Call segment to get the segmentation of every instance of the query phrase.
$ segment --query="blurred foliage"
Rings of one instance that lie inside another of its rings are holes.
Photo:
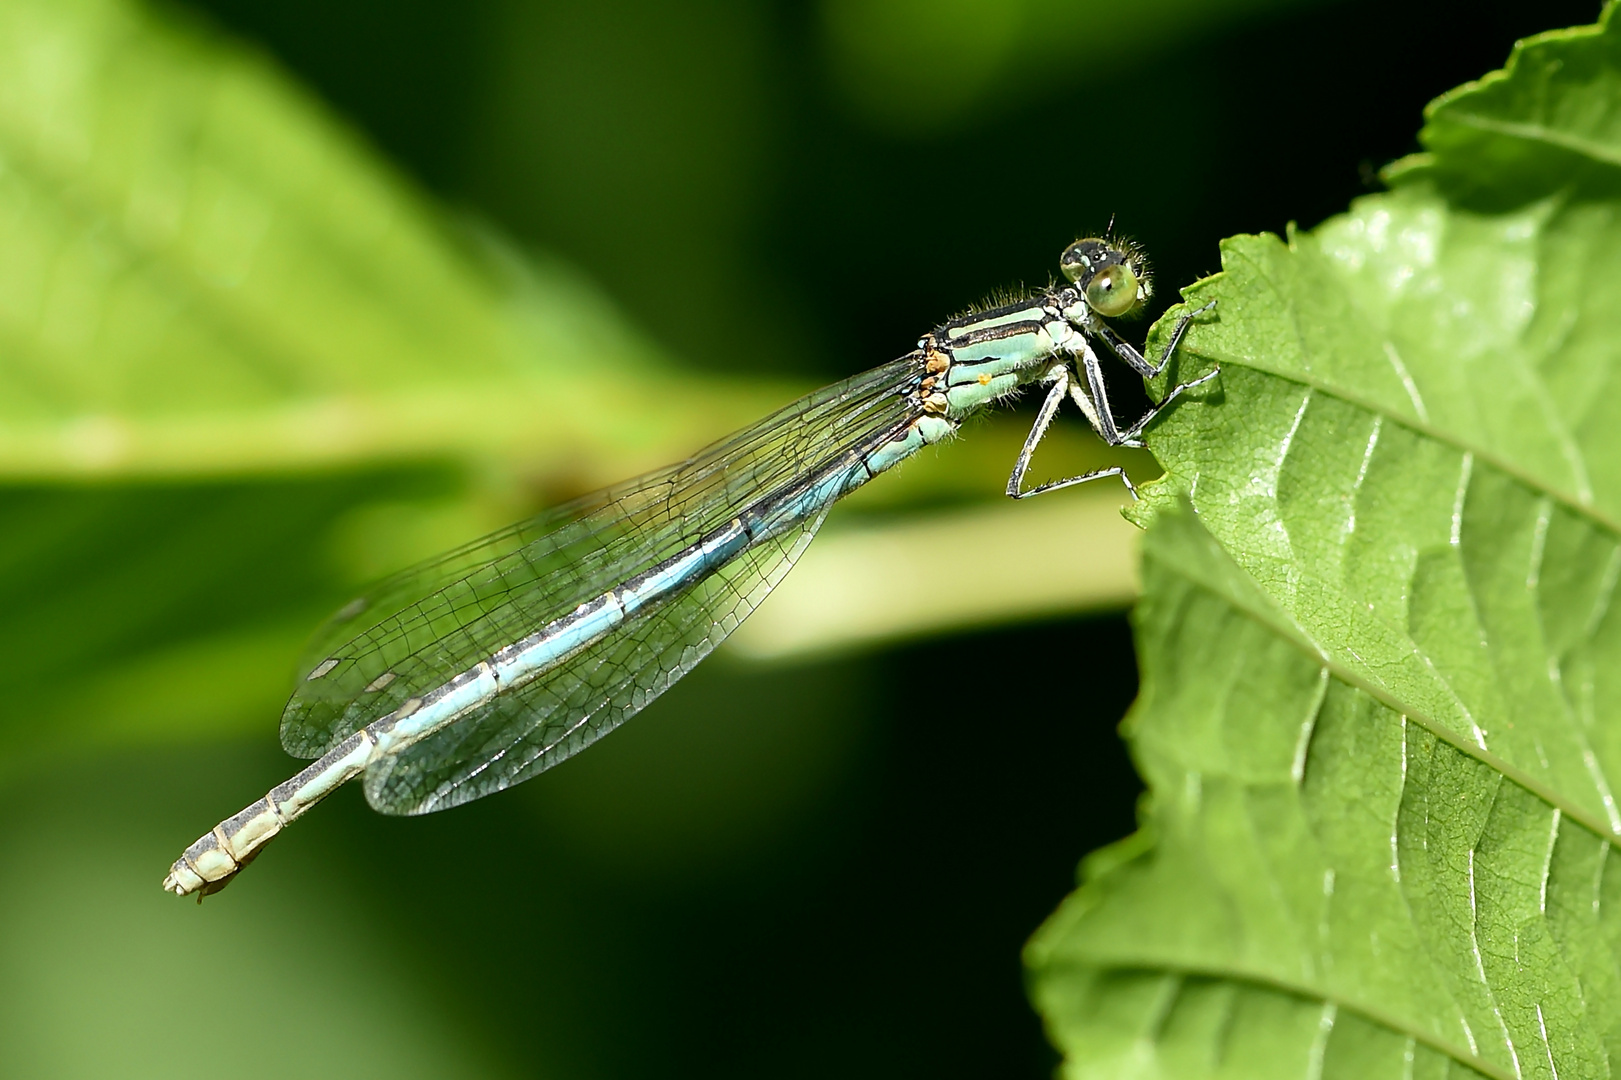
[[[869,122],[907,134],[949,129],[968,119],[1004,113],[1011,107],[1068,82],[1085,90],[1076,126],[1114,125],[1135,119],[1133,67],[1164,40],[1166,26],[1174,27],[1177,38],[1201,37],[1220,27],[1244,27],[1276,13],[1274,9],[1326,0],[1230,0],[1220,5],[1187,0],[948,0],[826,0],[819,5],[833,73],[850,107]]]
[[[1621,403],[1608,391],[1621,371],[1621,313],[1613,302],[1621,273],[1621,30],[1612,5],[1600,25],[1547,33],[1518,45],[1507,67],[1432,104],[1420,154],[1390,170],[1391,188],[1307,233],[1226,240],[1222,273],[1187,290],[1189,304],[1218,301],[1219,318],[1190,332],[1186,357],[1221,365],[1221,390],[1159,424],[1149,440],[1168,475],[1156,488],[1138,630],[1145,685],[1126,727],[1150,790],[1142,834],[1090,863],[1085,885],[1046,926],[1028,953],[1068,1075],[1217,1076],[1225,1060],[1313,1075],[1610,1076],[1621,1027],[1621,934],[1608,862],[1621,834],[1614,779],[1621,775],[1621,641],[1613,602],[1621,551]]]
[[[10,357],[0,376],[1,465],[10,476],[113,475],[257,471],[459,452],[576,452],[596,438],[615,445],[653,438],[665,454],[731,418],[714,400],[720,389],[653,375],[651,349],[592,291],[555,262],[524,266],[486,234],[457,230],[258,57],[188,28],[157,23],[112,0],[40,4],[16,0],[0,9],[0,145],[7,159],[0,209],[6,228],[0,274],[0,325]]]
[[[273,724],[302,636],[358,583],[564,497],[672,459],[813,384],[895,356],[946,315],[1011,282],[1044,280],[1062,244],[1115,218],[1155,254],[1164,299],[1211,264],[1214,237],[1338,211],[1374,165],[1410,149],[1415,104],[1499,60],[1515,35],[1591,16],[1591,6],[1366,2],[1123,5],[743,3],[298,0],[145,7],[127,0],[0,1],[0,443],[0,692],[0,1075],[135,1076],[206,1064],[242,1076],[322,1070],[360,1075],[733,1073],[1043,1075],[1052,1063],[1021,992],[1016,950],[1068,882],[1075,858],[1125,832],[1137,784],[1110,730],[1136,686],[1121,622],[1052,623],[921,646],[763,670],[717,657],[624,732],[537,784],[424,821],[388,822],[340,796],[239,888],[201,910],[166,902],[155,883],[180,844],[286,774]],[[1054,611],[1031,600],[1053,557],[1086,567],[1094,549],[1030,551],[1014,507],[961,506],[997,497],[1027,419],[996,418],[851,500],[852,547],[912,536],[1018,554],[961,583],[971,614],[939,615],[955,628]],[[1079,426],[1054,432],[1037,468],[1056,475],[1111,460]],[[935,694],[944,648],[974,674]]]

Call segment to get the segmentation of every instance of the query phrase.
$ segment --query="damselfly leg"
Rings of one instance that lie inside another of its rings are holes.
[[[1170,339],[1154,364],[1101,320],[1087,320],[1076,337],[1072,366],[1068,363],[1053,364],[1044,381],[1049,387],[1035,421],[1021,449],[1005,490],[1010,497],[1020,499],[1118,475],[1134,499],[1139,496],[1134,484],[1122,468],[1116,466],[1045,483],[1027,490],[1022,486],[1032,458],[1066,395],[1073,399],[1098,434],[1109,446],[1142,447],[1141,436],[1147,425],[1184,392],[1208,382],[1220,372],[1218,368],[1198,378],[1174,386],[1130,427],[1121,431],[1110,405],[1101,365],[1091,339],[1095,338],[1144,378],[1153,378],[1165,369],[1193,319],[1215,308],[1215,301],[1179,317]],[[1085,372],[1086,386],[1080,382],[1076,369]]]

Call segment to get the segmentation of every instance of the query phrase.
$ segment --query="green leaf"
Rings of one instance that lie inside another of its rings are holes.
[[[1187,291],[1189,306],[1217,300],[1215,316],[1193,330],[1178,378],[1219,363],[1218,387],[1171,411],[1149,440],[1168,473],[1149,504],[1143,599],[1137,617],[1144,688],[1125,728],[1150,789],[1140,838],[1086,867],[1085,883],[1029,947],[1035,992],[1072,1075],[1378,1075],[1605,1076],[1621,1044],[1621,936],[1607,864],[1621,835],[1621,612],[1611,604],[1621,573],[1621,306],[1621,124],[1621,25],[1607,22],[1523,42],[1506,70],[1432,105],[1424,155],[1391,171],[1392,192],[1367,198],[1310,233],[1236,238],[1223,245],[1223,273]]]
[[[579,455],[641,448],[638,464],[686,451],[779,397],[659,373],[659,357],[590,287],[553,262],[524,263],[484,234],[449,221],[262,57],[196,27],[161,21],[120,0],[5,0],[0,3],[0,452],[0,476],[238,473],[447,453],[564,457],[591,481],[615,478],[623,465],[581,469]]]

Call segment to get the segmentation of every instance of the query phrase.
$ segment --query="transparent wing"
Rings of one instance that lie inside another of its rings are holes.
[[[289,754],[316,758],[353,732],[419,695],[610,586],[616,560],[629,566],[635,559],[625,546],[661,486],[669,483],[675,467],[570,502],[387,578],[344,607],[316,632],[299,665],[300,680],[281,717],[281,741]],[[597,579],[607,582],[593,592]]]
[[[282,742],[290,753],[315,758],[349,734],[450,679],[514,641],[680,552],[754,503],[810,473],[822,471],[904,429],[916,409],[907,393],[920,377],[915,357],[906,357],[801,399],[684,462],[584,498],[396,575],[346,607],[317,633],[282,719]],[[475,711],[367,775],[368,796],[380,810],[405,814],[448,806],[508,786],[575,752],[638,710],[703,658],[778,582],[821,523],[817,513],[797,527],[755,546],[687,592],[631,620],[557,669]]]
[[[363,782],[369,803],[379,811],[398,814],[426,813],[460,804],[526,780],[587,747],[639,711],[699,663],[760,604],[810,542],[825,516],[825,510],[790,533],[755,546],[647,619],[633,622],[524,688],[520,693],[498,696],[489,706],[369,769]]]

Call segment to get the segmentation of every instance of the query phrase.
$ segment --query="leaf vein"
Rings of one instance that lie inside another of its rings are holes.
[[[1552,128],[1542,124],[1519,122],[1498,119],[1456,108],[1448,111],[1447,120],[1480,130],[1540,143],[1576,153],[1600,164],[1612,167],[1621,167],[1621,152],[1602,143]]]

